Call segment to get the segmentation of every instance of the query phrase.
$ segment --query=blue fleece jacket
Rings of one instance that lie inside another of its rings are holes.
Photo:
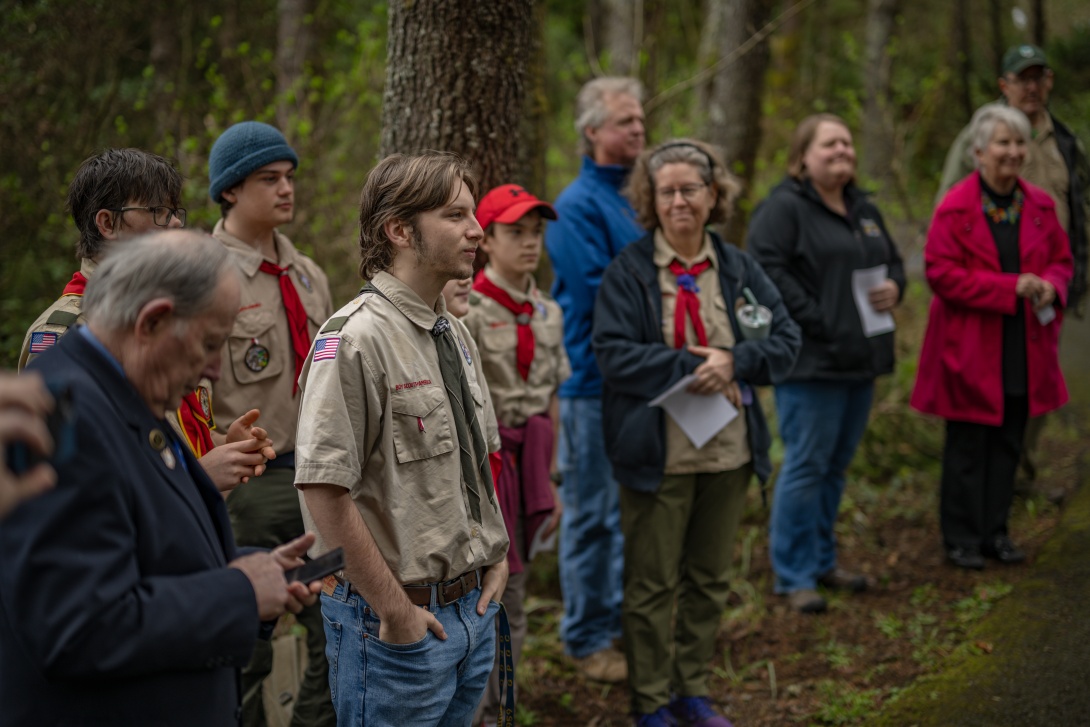
[[[627,167],[596,164],[590,157],[584,157],[580,174],[560,195],[554,204],[560,218],[547,226],[545,243],[555,274],[552,295],[563,311],[565,344],[573,375],[558,388],[560,397],[598,397],[601,393],[601,378],[591,346],[591,332],[595,299],[605,269],[626,245],[642,237],[646,233],[637,223],[635,211],[620,192],[629,172]]]

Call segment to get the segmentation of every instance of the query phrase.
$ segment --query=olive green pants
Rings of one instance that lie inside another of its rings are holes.
[[[665,476],[657,493],[643,493],[620,487],[621,524],[624,537],[624,599],[622,615],[623,637],[634,713],[650,713],[668,704],[672,696],[704,696],[708,694],[706,680],[715,647],[719,622],[729,591],[729,575],[735,536],[745,508],[745,494],[753,470],[748,464],[737,470],[717,473]],[[673,618],[676,603],[676,623]]]
[[[252,546],[272,549],[303,534],[304,528],[301,516],[298,491],[294,487],[295,468],[270,468],[263,474],[236,488],[226,500],[236,541],[239,546]],[[315,603],[296,616],[296,621],[306,629],[307,665],[293,710],[292,727],[336,727],[336,717],[331,698],[325,649],[325,633],[319,604]],[[273,668],[273,652],[271,642],[259,638],[250,662],[242,671],[243,713],[242,723],[246,727],[265,727],[266,720],[262,698],[262,684]]]

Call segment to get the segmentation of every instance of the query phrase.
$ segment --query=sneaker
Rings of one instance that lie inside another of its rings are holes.
[[[674,718],[667,707],[662,707],[652,713],[635,715],[634,724],[637,727],[678,727],[678,723]]]
[[[1015,564],[1024,562],[1026,558],[1026,554],[1012,542],[1008,536],[1004,535],[995,538],[990,542],[985,544],[982,550],[983,555],[1005,564]]]
[[[583,658],[574,658],[573,660],[585,678],[595,681],[610,683],[621,683],[626,681],[628,676],[627,665],[624,655],[615,648],[610,647],[594,652]]]
[[[824,598],[814,590],[810,589],[801,589],[792,591],[788,595],[788,604],[794,610],[800,613],[807,613],[814,614],[826,612],[827,604]]]
[[[677,697],[670,703],[669,708],[678,721],[678,725],[692,727],[734,727],[730,721],[715,711],[709,698],[701,696],[701,697]]]
[[[863,575],[852,573],[838,567],[818,577],[818,583],[827,588],[835,590],[842,590],[857,593],[865,591],[867,587],[867,582]]]
[[[946,552],[946,559],[952,564],[960,568],[976,570],[983,570],[985,565],[985,561],[979,550],[973,548],[961,547],[956,547],[948,548]]]

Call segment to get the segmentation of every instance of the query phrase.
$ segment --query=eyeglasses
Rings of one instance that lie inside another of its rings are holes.
[[[1008,78],[1011,83],[1017,85],[1024,86],[1032,84],[1041,85],[1051,76],[1051,72],[1047,70],[1042,72],[1030,74],[1009,74]]]
[[[693,201],[697,196],[707,185],[706,183],[688,185],[678,188],[661,188],[654,190],[659,201],[664,202],[670,202],[674,200],[676,194],[680,193],[683,198],[687,201]]]
[[[127,211],[140,210],[147,211],[152,214],[154,224],[158,226],[165,227],[169,227],[171,217],[177,218],[183,227],[186,225],[186,209],[182,208],[173,208],[162,206],[131,206],[127,207],[108,209],[114,212],[123,213]]]

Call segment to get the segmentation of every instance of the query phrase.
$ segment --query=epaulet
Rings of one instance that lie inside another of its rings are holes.
[[[320,329],[319,333],[321,334],[340,331],[348,320],[350,316],[335,316],[327,321],[324,326]]]
[[[46,320],[46,324],[61,326],[67,329],[76,324],[78,318],[77,314],[69,311],[59,310],[54,310]]]
[[[471,290],[468,299],[469,305],[474,306],[480,305],[483,300],[483,298],[480,293],[474,290]]]
[[[355,312],[360,309],[365,301],[364,292],[379,292],[366,286],[361,290],[359,295],[343,307],[323,325],[318,335],[340,331]]]

